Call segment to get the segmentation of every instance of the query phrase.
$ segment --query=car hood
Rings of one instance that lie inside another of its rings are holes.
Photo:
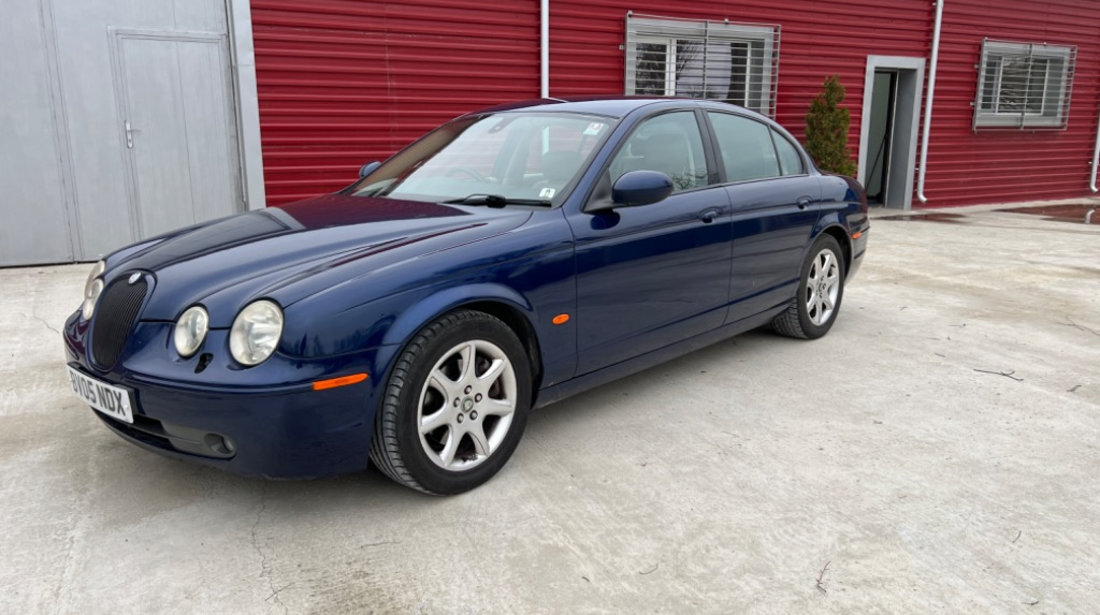
[[[407,259],[410,249],[421,255],[476,241],[511,230],[530,217],[530,211],[447,205],[335,194],[279,207],[249,212],[205,223],[153,240],[136,252],[115,261],[108,259],[109,279],[137,271],[151,272],[155,280],[152,294],[142,314],[142,320],[174,320],[190,305],[203,304],[209,312],[212,327],[227,327],[243,304],[255,298],[272,297],[285,307],[324,288],[310,280],[324,278],[331,282],[333,269],[344,269],[347,279],[367,274],[388,256]]]

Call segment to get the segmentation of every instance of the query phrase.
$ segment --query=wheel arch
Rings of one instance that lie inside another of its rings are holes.
[[[487,313],[503,321],[517,336],[527,352],[531,367],[532,387],[532,398],[531,403],[533,407],[542,380],[543,370],[540,345],[537,334],[528,314],[521,311],[511,304],[496,300],[479,300],[457,306],[452,309],[469,309]]]
[[[459,309],[467,309],[484,312],[499,319],[514,332],[527,352],[532,371],[532,404],[540,386],[543,373],[543,363],[540,343],[534,326],[535,310],[529,301],[514,289],[498,284],[475,284],[444,289],[425,297],[402,312],[388,329],[384,342],[404,348],[422,328],[443,315]]]
[[[836,240],[841,249],[844,262],[845,277],[851,270],[853,251],[852,243],[845,223],[837,212],[829,212],[819,220],[806,247],[807,252],[818,238],[824,234],[831,236]]]
[[[840,225],[835,225],[824,228],[821,234],[832,236],[837,242],[841,249],[844,262],[845,277],[851,269],[852,257],[852,249],[850,237]]]

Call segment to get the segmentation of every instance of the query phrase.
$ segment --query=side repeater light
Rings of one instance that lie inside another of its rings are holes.
[[[359,383],[367,379],[368,373],[360,373],[356,374],[312,382],[312,390],[317,391],[326,390]]]

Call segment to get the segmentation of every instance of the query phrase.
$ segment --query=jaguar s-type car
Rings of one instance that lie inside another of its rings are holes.
[[[339,193],[208,222],[123,247],[92,267],[81,306],[66,322],[63,333],[72,388],[114,433],[148,450],[249,475],[290,478],[345,473],[373,464],[398,483],[432,494],[455,494],[483,484],[505,464],[520,440],[530,410],[750,329],[768,325],[782,335],[814,339],[827,333],[837,317],[845,288],[864,256],[869,227],[865,194],[856,180],[821,173],[789,132],[761,114],[710,101],[629,98],[579,101],[538,100],[468,114],[445,124],[385,161],[363,165],[359,180]]]

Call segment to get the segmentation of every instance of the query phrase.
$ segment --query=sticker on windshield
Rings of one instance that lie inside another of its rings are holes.
[[[597,122],[593,122],[588,125],[583,134],[587,136],[595,136],[599,134],[604,128],[605,124]]]
[[[544,187],[540,191],[538,196],[541,198],[552,198],[556,192],[555,188]]]

